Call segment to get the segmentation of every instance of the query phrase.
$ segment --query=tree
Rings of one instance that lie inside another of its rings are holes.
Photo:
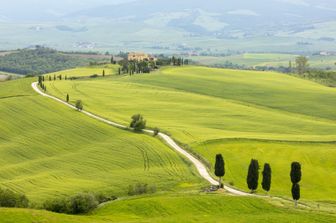
[[[248,187],[251,191],[252,194],[258,187],[259,173],[259,164],[257,160],[253,159],[252,159],[250,164],[249,166],[247,180]]]
[[[216,156],[215,169],[215,174],[219,179],[218,181],[220,189],[221,188],[223,188],[222,181],[222,177],[224,177],[225,173],[225,163],[223,158],[221,154],[217,154]]]
[[[105,70],[103,70],[102,75],[104,78],[105,76]]]
[[[118,71],[118,75],[121,75],[121,68],[119,66]]]
[[[262,172],[263,177],[262,184],[262,188],[267,192],[269,192],[271,187],[271,168],[269,164],[267,163],[265,163],[264,166],[264,168]]]
[[[301,172],[301,164],[298,162],[292,162],[291,167],[290,177],[291,179],[292,184],[296,184],[300,182],[301,180],[302,173]]]
[[[298,184],[293,184],[292,187],[291,192],[292,190],[292,196],[295,203],[295,207],[297,207],[298,200],[300,199],[300,185]]]
[[[112,54],[111,59],[111,64],[114,64],[114,58]]]
[[[79,112],[80,111],[83,110],[83,104],[81,100],[77,100],[75,106]]]
[[[38,83],[42,88],[42,83],[43,79],[42,81],[42,76],[38,76]]]
[[[291,166],[290,179],[291,177],[292,187],[292,196],[295,203],[295,207],[297,207],[297,203],[300,198],[300,187],[299,183],[301,180],[302,175],[301,168],[301,164],[298,162],[292,162]]]
[[[69,101],[70,97],[69,99],[69,94],[67,94],[66,99],[67,102],[69,102]]]
[[[304,74],[306,72],[309,65],[308,64],[308,58],[304,56],[300,56],[296,58],[296,65],[297,73],[300,75]]]
[[[55,74],[53,80],[54,78],[54,82],[56,79],[56,76]]]
[[[52,81],[52,79],[50,75],[49,77],[49,81]]]
[[[146,121],[141,114],[137,114],[132,116],[132,120],[130,126],[132,128],[136,131],[140,131],[146,128]]]

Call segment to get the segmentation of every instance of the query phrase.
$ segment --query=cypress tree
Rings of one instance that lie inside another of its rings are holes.
[[[66,99],[67,102],[69,102],[69,94],[67,94]]]
[[[121,68],[118,68],[118,75],[122,74],[121,73]]]
[[[103,70],[102,75],[104,78],[105,76],[105,70]]]
[[[38,76],[38,83],[42,88],[42,77],[40,76]]]
[[[296,184],[300,182],[301,180],[302,173],[301,172],[301,164],[298,162],[292,162],[291,166],[291,170],[290,175],[292,184]]]
[[[300,187],[299,183],[301,180],[302,175],[301,168],[301,164],[298,162],[292,162],[291,166],[290,179],[291,177],[292,187],[292,196],[295,203],[295,207],[297,207],[298,200],[300,199]]]
[[[49,77],[49,81],[53,80],[52,79],[50,75]]]
[[[267,192],[269,192],[271,187],[271,168],[269,164],[267,163],[265,163],[264,166],[264,168],[262,172],[263,177],[262,184],[262,188]]]
[[[258,187],[259,173],[259,164],[257,160],[253,159],[252,159],[250,164],[249,166],[247,178],[247,183],[248,187],[251,191],[252,194]]]
[[[298,200],[300,199],[300,185],[298,184],[293,184],[292,187],[291,192],[292,190],[292,196],[295,203],[295,207],[297,207]]]
[[[54,82],[56,79],[56,75],[54,75]]]
[[[217,154],[216,156],[215,171],[215,175],[219,178],[218,183],[219,181],[219,187],[222,188],[223,188],[222,181],[222,177],[224,177],[225,173],[225,163],[223,158],[221,154]]]

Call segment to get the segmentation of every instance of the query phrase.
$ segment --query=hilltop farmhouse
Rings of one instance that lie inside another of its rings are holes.
[[[128,61],[154,61],[154,62],[158,59],[153,56],[145,53],[137,52],[132,52],[128,54]]]

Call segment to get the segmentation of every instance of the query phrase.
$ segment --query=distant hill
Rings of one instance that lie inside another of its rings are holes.
[[[105,51],[136,50],[154,52],[183,52],[216,50],[222,52],[226,50],[237,50],[265,52],[306,52],[332,50],[336,50],[335,44],[326,44],[325,39],[336,39],[334,28],[336,24],[336,1],[330,0],[256,0],[252,1],[240,0],[230,0],[226,1],[218,0],[207,1],[195,0],[172,1],[154,0],[135,0],[131,2],[127,1],[119,4],[115,1],[101,0],[94,4],[80,3],[71,3],[64,0],[60,0],[61,4],[47,4],[42,2],[38,6],[18,5],[17,10],[8,10],[0,9],[0,20],[3,24],[0,28],[0,48],[10,47],[12,49],[24,47],[29,44],[45,44],[49,47],[67,49],[82,49],[81,42],[88,43],[90,49]],[[301,43],[307,43],[304,47]],[[28,25],[27,21],[31,21]]]
[[[38,47],[35,49],[27,49],[19,50],[13,53],[4,56],[0,56],[0,71],[7,72],[24,75],[38,75],[57,71],[76,67],[81,66],[88,65],[91,59],[81,57],[66,55],[55,50],[47,48],[42,47]]]

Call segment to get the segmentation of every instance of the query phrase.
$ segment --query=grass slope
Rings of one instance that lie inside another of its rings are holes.
[[[71,102],[82,98],[87,109],[110,119],[127,124],[129,116],[135,113],[142,113],[148,120],[148,124],[153,127],[157,126],[170,133],[180,141],[190,144],[209,161],[213,161],[215,153],[222,152],[227,156],[227,162],[234,163],[232,169],[241,168],[227,177],[227,181],[232,181],[241,188],[245,188],[245,172],[250,158],[258,158],[262,162],[269,162],[273,165],[278,176],[274,178],[274,194],[289,196],[288,179],[288,169],[290,162],[295,160],[302,161],[305,175],[302,184],[304,197],[309,199],[334,200],[336,198],[326,193],[336,186],[334,181],[326,180],[336,176],[334,165],[336,161],[333,155],[334,143],[322,145],[311,141],[336,141],[336,135],[336,90],[308,81],[277,73],[229,70],[198,67],[185,67],[181,68],[167,68],[153,74],[103,78],[93,80],[65,81],[59,81],[47,83],[49,92],[61,98],[65,98],[66,93],[70,94]],[[241,155],[247,144],[242,143],[234,152],[230,152],[230,148],[225,141],[220,141],[213,149],[211,144],[207,145],[208,141],[229,138],[247,138],[256,140],[251,142],[251,147],[246,154]],[[297,145],[285,141],[285,150],[273,140],[305,142]],[[258,143],[260,139],[273,141],[268,144]],[[235,153],[242,157],[231,160]],[[283,152],[283,156],[275,156],[279,151]],[[321,177],[314,177],[317,171]]]
[[[22,79],[18,80],[0,83],[0,144],[0,186],[9,188],[25,193],[33,203],[39,204],[47,199],[73,194],[82,191],[96,192],[100,191],[119,196],[127,193],[128,185],[139,182],[157,186],[159,191],[164,190],[178,190],[182,188],[199,188],[202,183],[194,169],[190,167],[172,150],[153,137],[139,134],[135,134],[114,128],[99,122],[48,99],[36,94],[30,87],[31,79]]]
[[[201,195],[197,194],[193,195],[184,194],[182,195],[165,195],[146,197],[137,197],[113,202],[100,208],[89,215],[85,216],[70,216],[51,213],[44,211],[25,210],[15,209],[0,209],[1,223],[16,222],[16,223],[47,222],[56,223],[60,222],[64,223],[95,222],[99,223],[112,222],[209,222],[277,222],[281,223],[306,222],[336,222],[336,216],[313,212],[309,212],[302,210],[299,211],[288,209],[288,207],[278,208],[267,202],[261,199],[238,197],[215,195]]]

